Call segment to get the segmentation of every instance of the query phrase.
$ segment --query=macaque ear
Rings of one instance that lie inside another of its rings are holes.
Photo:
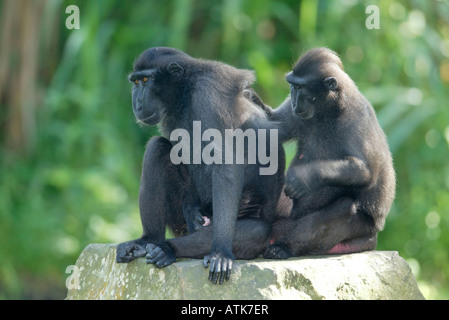
[[[334,77],[328,77],[324,79],[323,82],[325,86],[328,90],[334,90],[338,87],[338,83],[336,78]]]
[[[173,62],[168,65],[167,70],[173,75],[178,77],[182,75],[184,71],[184,70],[180,65],[175,62]]]

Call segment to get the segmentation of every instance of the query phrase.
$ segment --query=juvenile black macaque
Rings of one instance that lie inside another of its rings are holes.
[[[200,123],[203,140],[199,148],[200,153],[209,141],[204,141],[205,131],[209,129],[217,130],[224,138],[226,129],[248,129],[261,121],[268,122],[264,104],[251,88],[255,76],[250,71],[237,69],[223,63],[193,58],[183,52],[172,48],[156,47],[144,51],[134,64],[134,70],[128,79],[134,84],[132,98],[134,114],[139,122],[149,125],[159,124],[162,137],[154,137],[148,142],[144,156],[139,196],[139,203],[143,234],[141,238],[119,244],[117,251],[117,262],[127,262],[146,255],[148,262],[162,268],[174,262],[177,257],[204,258],[204,267],[210,265],[209,280],[215,283],[229,279],[234,259],[252,259],[263,253],[269,243],[271,227],[284,181],[284,155],[282,147],[272,151],[267,141],[267,152],[276,152],[279,168],[274,175],[260,175],[261,163],[251,164],[227,164],[207,164],[203,161],[195,162],[195,158],[198,154],[194,144],[190,150],[189,163],[174,163],[170,153],[176,143],[169,140],[175,129],[182,129],[191,137],[195,135],[195,124]],[[167,224],[178,238],[165,240],[165,228]]]
[[[301,57],[289,74],[285,77],[291,86],[291,95],[272,115],[273,119],[281,122],[286,131],[285,135],[298,140],[297,152],[287,172],[286,179],[285,194],[294,200],[290,217],[276,222],[273,227],[272,243],[264,253],[265,258],[285,259],[291,256],[348,253],[375,249],[377,244],[377,234],[382,228],[395,196],[395,176],[392,159],[384,133],[379,125],[373,108],[351,79],[343,70],[342,62],[334,52],[326,48],[317,48],[309,51]]]

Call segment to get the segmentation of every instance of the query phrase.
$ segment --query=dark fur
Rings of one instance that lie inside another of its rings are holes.
[[[287,172],[285,192],[293,199],[293,206],[290,217],[276,222],[273,228],[273,238],[275,243],[269,247],[264,255],[267,258],[285,258],[298,255],[355,252],[375,249],[377,241],[377,233],[384,227],[385,219],[393,202],[395,191],[395,175],[391,156],[385,135],[379,125],[373,108],[346,73],[338,56],[326,47],[311,50],[301,57],[287,77],[292,87],[291,95],[272,115],[273,119],[280,122],[285,131],[284,136],[298,140],[297,152]],[[281,198],[282,206],[288,207],[288,200]]]
[[[237,69],[223,63],[192,58],[183,52],[169,48],[151,48],[144,52],[136,62],[129,81],[139,80],[133,91],[133,107],[137,120],[151,126],[158,123],[163,137],[155,137],[150,140],[145,151],[139,197],[140,211],[143,228],[142,238],[120,244],[117,251],[117,262],[126,262],[145,255],[145,245],[148,250],[147,261],[162,267],[173,263],[177,257],[205,258],[205,264],[210,263],[210,280],[215,283],[228,279],[234,258],[245,259],[254,258],[263,252],[267,246],[278,199],[283,185],[284,156],[282,146],[278,154],[280,167],[277,174],[270,176],[259,176],[259,165],[172,164],[169,155],[173,144],[168,140],[173,129],[182,128],[192,133],[193,121],[199,120],[203,131],[209,128],[216,128],[224,135],[224,129],[248,128],[268,119],[263,103],[251,88],[255,76],[250,71]],[[202,214],[213,218],[212,226],[204,227],[193,233],[186,235],[186,224],[184,218],[188,219],[190,232],[199,223],[198,219]],[[166,223],[178,237],[166,241],[164,235]],[[148,82],[141,82],[144,77],[148,78]]]

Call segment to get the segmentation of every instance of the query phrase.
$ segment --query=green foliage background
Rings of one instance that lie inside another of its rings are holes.
[[[26,152],[14,152],[5,145],[5,133],[0,131],[0,285],[0,298],[65,298],[66,266],[74,264],[81,250],[89,243],[119,242],[138,237],[141,232],[137,201],[141,161],[146,141],[158,132],[156,128],[142,128],[136,125],[131,108],[130,86],[126,78],[138,53],[151,46],[173,46],[194,56],[223,61],[240,68],[255,69],[257,76],[256,88],[267,104],[278,106],[290,91],[284,76],[301,53],[315,46],[326,46],[339,53],[348,73],[375,107],[379,120],[387,135],[394,158],[398,184],[396,201],[388,217],[385,230],[379,234],[378,250],[395,250],[410,263],[424,295],[431,299],[449,299],[449,287],[449,6],[448,1],[378,1],[248,0],[208,1],[204,0],[136,1],[68,1],[46,0],[42,21],[56,18],[56,27],[41,25],[39,42],[54,41],[52,60],[44,50],[39,51],[39,75],[37,85],[40,91],[36,115],[36,127]],[[67,30],[65,7],[75,3],[80,9],[80,30]],[[369,15],[364,10],[373,3],[380,8],[380,29],[368,30],[364,24]],[[8,113],[0,112],[0,129],[9,121]],[[9,100],[0,100],[0,110],[6,110]],[[290,158],[295,148],[288,143],[287,148]]]

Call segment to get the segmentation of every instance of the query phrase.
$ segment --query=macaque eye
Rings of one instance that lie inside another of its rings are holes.
[[[335,90],[337,88],[338,84],[338,83],[335,77],[327,77],[329,78],[325,78],[323,81],[328,90]]]
[[[137,79],[133,82],[136,84],[138,84],[138,80]]]
[[[147,76],[146,78],[145,76],[143,79],[143,82],[147,82],[148,80]]]

